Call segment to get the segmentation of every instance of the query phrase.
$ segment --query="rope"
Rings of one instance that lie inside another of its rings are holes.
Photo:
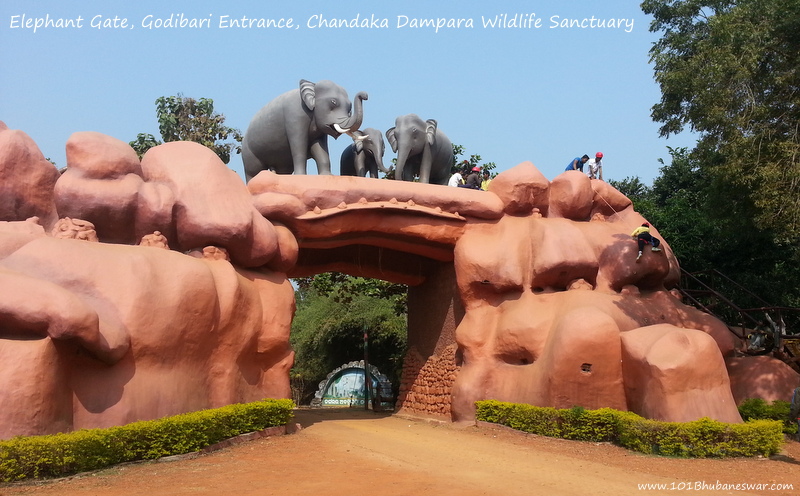
[[[602,199],[606,204],[614,213],[612,216],[613,218],[613,215],[617,215],[618,213],[608,202],[597,190],[595,190],[593,186],[591,186],[594,193]]]

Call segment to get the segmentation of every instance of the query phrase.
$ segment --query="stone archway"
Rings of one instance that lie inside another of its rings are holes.
[[[299,253],[295,272],[330,270],[409,283],[409,352],[405,362],[398,405],[401,410],[469,420],[474,414],[474,400],[497,399],[545,406],[631,409],[647,417],[678,421],[708,416],[726,421],[739,421],[724,358],[734,355],[736,345],[723,323],[684,305],[667,290],[678,282],[678,263],[665,242],[666,254],[649,256],[639,263],[629,232],[644,221],[628,199],[607,184],[568,172],[549,182],[528,162],[496,177],[488,193],[435,186],[355,178],[287,177],[263,173],[248,185],[263,216],[285,223],[298,239]]]
[[[311,404],[312,407],[319,407],[364,406],[366,398],[370,393],[366,391],[365,376],[365,367],[364,360],[348,362],[332,371],[320,383]],[[387,376],[380,372],[378,368],[371,364],[368,368],[372,386],[373,396],[370,400],[374,404],[378,404],[380,409],[393,409],[394,405],[392,401],[392,386]]]
[[[451,416],[451,388],[457,372],[455,330],[464,315],[456,284],[453,263],[453,249],[469,219],[493,220],[502,216],[502,205],[496,196],[483,192],[429,185],[350,177],[288,176],[263,173],[248,184],[261,214],[284,224],[295,234],[298,244],[297,264],[288,272],[289,277],[308,276],[328,271],[336,271],[355,276],[375,278],[408,285],[408,351],[404,362],[396,407],[401,412]],[[303,193],[309,189],[319,194],[312,199]]]

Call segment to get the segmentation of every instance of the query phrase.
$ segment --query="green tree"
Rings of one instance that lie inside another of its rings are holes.
[[[694,272],[716,269],[767,301],[775,305],[796,306],[800,303],[800,292],[793,281],[800,276],[797,263],[798,251],[794,246],[782,244],[769,231],[757,228],[752,217],[729,214],[737,208],[720,203],[713,176],[704,169],[697,158],[686,148],[670,149],[671,160],[667,163],[662,160],[661,172],[650,188],[636,178],[608,182],[633,200],[634,208],[654,225],[673,250],[683,269]],[[762,306],[736,287],[721,280],[718,289],[742,308]]]
[[[363,359],[363,335],[365,331],[369,334],[369,361],[389,377],[394,387],[398,388],[407,337],[406,306],[406,286],[336,273],[325,273],[313,277],[295,279],[297,310],[292,326],[290,341],[295,352],[295,364],[291,373],[294,383],[305,385],[306,389],[301,396],[304,402],[309,400],[319,382],[324,379],[331,370],[345,363]]]
[[[492,162],[481,163],[483,159],[479,154],[473,154],[466,158],[462,159],[461,157],[466,153],[466,149],[461,145],[453,144],[454,164],[451,169],[451,174],[464,169],[464,168],[471,169],[476,166],[480,168],[490,172],[490,177],[493,178],[498,174],[494,171],[496,168],[496,164]]]
[[[163,142],[182,141],[192,141],[203,145],[214,151],[225,164],[229,163],[232,152],[241,153],[242,134],[239,130],[225,125],[225,116],[214,111],[213,99],[203,98],[198,100],[177,94],[177,96],[161,97],[156,100],[156,114],[159,125],[159,129]],[[141,133],[130,144],[140,157],[150,148],[162,143],[151,134],[147,133]]]
[[[642,10],[654,17],[649,30],[662,34],[650,51],[657,81],[661,88],[661,101],[652,108],[652,119],[661,123],[660,134],[666,136],[680,132],[687,126],[701,135],[693,154],[709,177],[714,190],[709,193],[721,206],[736,209],[729,216],[743,215],[753,219],[752,226],[761,231],[771,230],[778,243],[796,242],[800,236],[800,84],[800,2],[780,0],[644,0]]]
[[[632,200],[645,197],[649,191],[649,187],[642,182],[639,177],[627,177],[622,180],[609,180],[608,183]]]
[[[135,150],[137,154],[140,159],[150,148],[154,147],[163,143],[155,138],[152,134],[146,133],[138,133],[136,140],[129,142],[129,145]]]

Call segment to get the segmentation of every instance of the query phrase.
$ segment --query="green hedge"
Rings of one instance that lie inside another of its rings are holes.
[[[729,424],[705,418],[695,421],[683,423],[649,420],[630,412],[622,412],[608,408],[589,410],[578,407],[570,409],[559,409],[487,400],[476,402],[478,420],[504,425],[517,430],[546,436],[577,440],[600,442],[610,442],[638,452],[667,456],[696,457],[768,456],[778,452],[783,442],[782,422],[773,420],[755,420],[740,424]]]
[[[106,429],[90,429],[61,434],[15,438],[0,442],[0,482],[10,482],[33,478],[60,477],[71,474],[98,469],[124,462],[152,459],[197,451],[215,443],[245,433],[262,430],[269,427],[285,425],[292,419],[294,403],[287,399],[278,400],[268,399],[247,404],[239,404],[148,421],[143,421]]]
[[[759,398],[751,398],[743,401],[738,407],[739,413],[745,421],[764,419],[781,421],[784,434],[790,435],[794,435],[798,434],[798,427],[796,419],[791,418],[790,412],[791,404],[786,401],[778,400],[768,403],[764,400]]]

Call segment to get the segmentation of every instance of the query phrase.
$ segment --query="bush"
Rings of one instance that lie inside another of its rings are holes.
[[[184,414],[157,420],[143,421],[106,429],[88,429],[67,433],[41,436],[19,437],[0,442],[0,482],[10,482],[33,478],[59,477],[80,472],[98,469],[123,462],[152,459],[197,451],[207,446],[241,434],[287,424],[292,418],[294,405],[292,400],[267,400],[246,404],[231,405],[216,409]]]
[[[752,398],[743,401],[738,408],[740,414],[745,421],[754,420],[777,420],[782,422],[784,434],[791,435],[796,435],[798,432],[798,427],[796,419],[791,418],[790,413],[791,405],[789,402],[778,400],[768,403],[764,400],[759,398]]]
[[[638,452],[665,456],[696,457],[767,456],[778,452],[783,441],[782,423],[775,420],[754,420],[741,424],[729,424],[706,418],[684,423],[657,421],[643,418],[631,412],[622,412],[607,408],[591,411],[580,407],[559,410],[552,408],[487,400],[476,402],[476,419],[500,424],[526,432],[567,439],[600,442],[611,442]]]

